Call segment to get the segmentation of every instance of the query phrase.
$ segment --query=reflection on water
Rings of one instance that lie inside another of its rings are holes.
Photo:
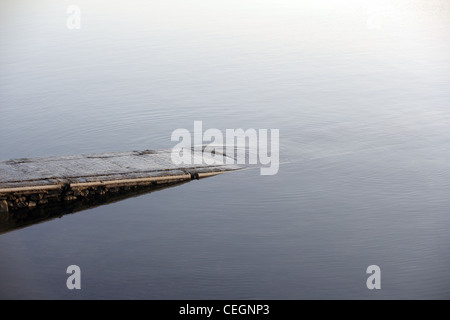
[[[82,198],[69,202],[55,203],[47,205],[43,205],[30,209],[31,208],[20,209],[7,213],[2,213],[0,216],[0,234],[9,232],[51,220],[57,218],[61,218],[66,215],[75,213],[103,205],[109,204],[142,195],[151,193],[187,183],[186,181],[182,182],[178,182],[161,185],[154,185],[145,187],[141,187],[120,193],[115,193],[103,195],[99,195],[96,197]]]

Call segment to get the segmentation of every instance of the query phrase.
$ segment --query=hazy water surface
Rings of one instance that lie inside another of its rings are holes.
[[[450,89],[450,4],[446,1],[237,1],[201,0],[109,1],[4,1],[0,5],[0,159],[117,151],[172,148],[171,132],[178,128],[193,129],[193,120],[202,120],[205,128],[280,128],[281,168],[276,176],[260,176],[256,169],[230,173],[110,204],[0,235],[0,298],[138,298],[161,299],[450,298]],[[66,268],[73,263],[82,268],[82,291],[74,292],[66,289]],[[382,291],[369,291],[366,287],[366,267],[375,263],[382,269]],[[82,11],[81,30],[67,30],[67,5],[76,3]]]

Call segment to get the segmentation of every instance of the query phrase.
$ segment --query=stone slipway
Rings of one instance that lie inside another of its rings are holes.
[[[228,171],[239,169],[237,165],[211,165],[203,164],[175,165],[171,159],[171,150],[165,150],[155,151],[148,150],[128,152],[55,157],[31,159],[18,159],[0,162],[0,212],[7,212],[15,209],[30,208],[60,201],[72,201],[82,198],[94,197],[111,193],[126,192],[139,187],[160,184],[165,184],[196,179],[219,174]],[[193,153],[194,158],[201,159],[202,153],[198,151]],[[202,156],[208,157],[207,153]]]

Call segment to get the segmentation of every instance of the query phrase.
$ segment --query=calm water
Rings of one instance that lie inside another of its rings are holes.
[[[177,128],[193,129],[193,120],[202,120],[205,128],[280,128],[281,167],[277,176],[259,176],[259,170],[249,169],[194,182],[91,209],[0,235],[0,298],[60,298],[237,299],[370,298],[450,298],[450,38],[449,3],[445,1],[267,1],[218,0],[94,1],[2,1],[0,7],[0,159],[113,151],[171,148],[170,133]],[[77,292],[66,290],[66,268],[73,263],[82,269],[82,290]],[[366,267],[375,263],[382,269],[382,291],[369,291],[366,287]],[[66,29],[67,4],[77,4],[82,10],[81,30]]]

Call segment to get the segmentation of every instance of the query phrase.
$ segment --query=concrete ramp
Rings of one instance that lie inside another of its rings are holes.
[[[177,165],[172,162],[170,149],[157,151],[148,150],[141,151],[56,157],[29,159],[18,159],[0,162],[0,212],[7,212],[11,210],[44,205],[50,202],[69,201],[110,193],[125,192],[138,187],[159,184],[165,184],[196,179],[219,174],[228,171],[239,169],[237,165],[209,165],[200,160],[212,159],[210,155],[204,154],[200,151],[192,152],[193,164],[185,165]]]

